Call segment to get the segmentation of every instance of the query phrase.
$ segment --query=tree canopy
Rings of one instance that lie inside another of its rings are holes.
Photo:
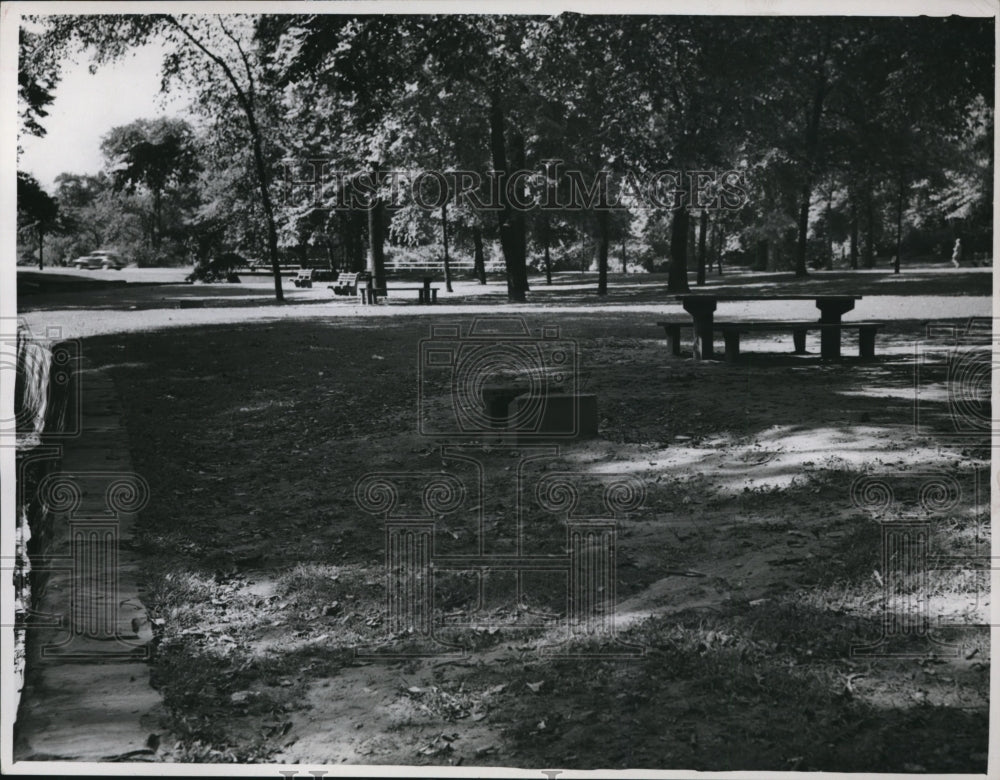
[[[284,251],[355,269],[366,264],[384,287],[387,254],[429,245],[476,254],[476,274],[485,280],[485,250],[496,244],[511,300],[527,299],[530,271],[576,264],[598,270],[597,294],[605,294],[611,244],[634,239],[636,260],[648,269],[667,268],[669,290],[684,291],[694,263],[700,284],[709,252],[769,268],[789,268],[799,275],[835,261],[872,264],[876,255],[930,252],[958,231],[983,244],[992,230],[993,36],[989,19],[964,18],[609,16],[566,13],[555,16],[455,15],[247,15],[171,14],[39,17],[22,34],[21,105],[24,131],[41,132],[62,57],[88,50],[99,65],[151,40],[165,45],[163,88],[182,81],[193,94],[198,131],[183,123],[141,120],[108,136],[109,178],[120,196],[152,195],[154,250],[160,245],[160,200],[194,186],[185,223],[190,245],[270,257],[280,299],[279,257]]]

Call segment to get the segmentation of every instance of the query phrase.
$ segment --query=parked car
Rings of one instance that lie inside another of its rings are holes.
[[[125,267],[125,263],[117,252],[100,250],[77,258],[71,261],[70,265],[82,270],[93,269],[109,269],[120,270]]]

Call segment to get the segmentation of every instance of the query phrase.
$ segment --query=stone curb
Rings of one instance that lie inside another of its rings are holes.
[[[28,630],[25,683],[15,726],[14,761],[155,761],[155,749],[164,733],[165,712],[159,693],[150,686],[149,654],[152,631],[138,589],[141,558],[133,550],[134,523],[149,493],[144,480],[133,472],[120,404],[110,377],[80,361],[80,435],[63,442],[60,468],[47,476],[37,491],[52,513],[52,542],[41,561],[32,561],[32,570],[45,573],[44,585],[35,602],[35,625]]]

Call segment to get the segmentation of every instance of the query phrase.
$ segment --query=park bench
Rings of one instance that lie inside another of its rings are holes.
[[[723,334],[725,342],[725,359],[733,363],[738,359],[740,350],[740,334],[752,332],[771,332],[792,330],[795,354],[805,354],[805,343],[807,332],[811,330],[828,331],[835,331],[839,337],[840,332],[846,329],[857,329],[859,333],[859,357],[866,359],[873,358],[875,354],[875,338],[878,331],[885,323],[869,322],[825,323],[816,321],[752,321],[748,322],[714,322],[712,327]],[[661,321],[656,324],[664,328],[671,353],[676,356],[680,354],[680,343],[681,327],[694,328],[693,322]]]
[[[439,288],[431,286],[431,277],[425,277],[421,286],[417,287],[408,286],[404,287],[394,285],[381,288],[369,287],[369,303],[376,303],[379,296],[386,297],[392,292],[417,292],[418,303],[424,305],[431,305],[437,303],[437,294]]]
[[[355,272],[356,273],[340,272],[333,286],[327,286],[335,295],[346,296],[352,296],[357,294],[359,278],[362,274]]]
[[[431,277],[424,277],[421,287],[403,287],[393,286],[388,290],[397,291],[416,291],[419,303],[425,305],[437,304],[437,295],[439,287],[431,287]]]
[[[375,287],[371,273],[367,272],[339,274],[335,285],[328,287],[337,295],[357,295],[362,303],[371,304],[378,303],[379,297],[387,297],[390,292],[417,292],[418,303],[428,305],[437,303],[438,288],[431,286],[431,279],[428,277],[423,280],[423,284],[419,287],[410,287],[388,286],[384,288]]]
[[[293,283],[296,287],[311,288],[314,282],[330,281],[333,280],[332,271],[325,269],[317,269],[301,269],[293,279]]]
[[[713,355],[713,331],[714,313],[719,302],[761,302],[776,303],[812,300],[820,311],[819,325],[840,325],[844,313],[852,310],[861,296],[853,295],[840,295],[734,294],[723,292],[689,293],[675,296],[691,316],[694,330],[693,351],[695,360],[711,359]],[[822,328],[821,333],[821,356],[826,359],[835,359],[840,357],[841,328]]]

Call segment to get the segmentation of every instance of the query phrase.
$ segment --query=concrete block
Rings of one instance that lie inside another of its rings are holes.
[[[518,396],[511,401],[508,410],[511,431],[516,429],[518,442],[554,439],[583,439],[596,437],[598,433],[598,421],[596,395],[573,393],[549,393],[538,400],[526,395]],[[515,424],[524,412],[526,416],[519,424]]]

